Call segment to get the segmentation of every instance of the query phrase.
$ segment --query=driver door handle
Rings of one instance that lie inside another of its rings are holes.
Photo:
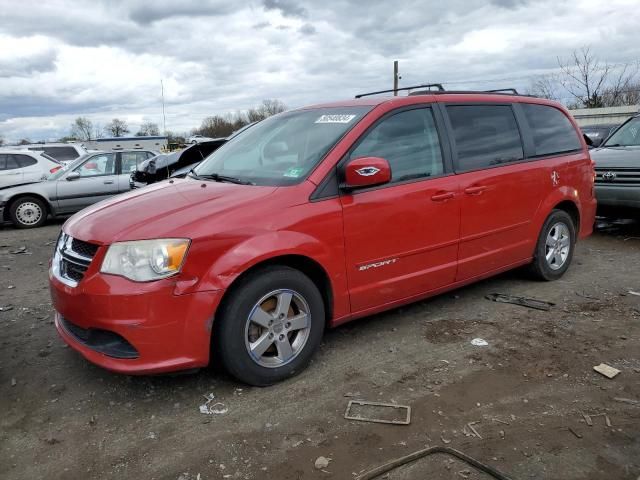
[[[106,180],[105,179],[104,184],[112,184],[115,182],[112,180]]]
[[[454,192],[439,192],[431,196],[432,201],[434,201],[439,202],[448,200],[454,198],[455,194]]]

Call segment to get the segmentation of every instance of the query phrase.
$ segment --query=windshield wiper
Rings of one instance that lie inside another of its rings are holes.
[[[217,182],[225,182],[243,185],[254,185],[254,183],[249,181],[242,180],[236,177],[221,175],[216,173],[208,174],[203,174],[199,175],[193,171],[189,173],[191,173],[198,179],[208,179],[213,180]]]

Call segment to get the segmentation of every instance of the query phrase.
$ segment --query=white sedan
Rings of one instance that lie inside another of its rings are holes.
[[[193,135],[189,137],[188,136],[187,143],[194,144],[214,140],[213,138],[207,137],[200,135]]]

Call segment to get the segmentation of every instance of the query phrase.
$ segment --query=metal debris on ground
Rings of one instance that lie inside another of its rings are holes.
[[[581,437],[583,436],[570,427],[568,427],[568,430],[575,436],[579,439],[583,438]]]
[[[603,363],[593,367],[594,370],[610,379],[611,379],[618,375],[621,371],[615,368],[610,366]]]
[[[17,249],[9,252],[9,253],[14,255],[21,254],[31,255],[33,253],[32,252],[28,250],[26,246],[22,246]]]
[[[631,405],[640,406],[640,400],[637,400],[619,397],[614,397],[614,401],[630,404]]]
[[[480,423],[479,421],[473,421],[475,422],[470,422],[465,425],[463,429],[463,433],[467,436],[474,436],[481,439],[483,438],[474,427],[473,425]],[[466,430],[468,429],[469,431]]]
[[[464,462],[480,471],[488,474],[494,478],[500,480],[512,480],[508,476],[490,466],[486,465],[475,459],[459,451],[449,447],[437,446],[420,450],[382,465],[360,475],[355,478],[355,480],[371,480],[379,477],[406,464],[413,462],[430,455],[440,453],[450,455]]]
[[[344,416],[345,419],[367,422],[378,423],[402,425],[407,425],[410,423],[411,407],[407,406],[394,404],[356,400],[350,400],[346,409]],[[369,417],[357,414],[353,414],[351,411],[353,406],[365,406],[378,407],[382,410],[392,409],[395,411],[400,411],[404,410],[406,412],[404,418],[400,419],[388,419]]]
[[[487,346],[489,345],[487,341],[481,338],[474,338],[470,343],[475,346]]]
[[[215,396],[211,393],[203,396],[207,401],[203,404],[199,406],[200,413],[210,415],[215,415],[228,413],[228,409],[225,404],[220,402],[212,403],[215,398]]]
[[[11,386],[14,387],[17,385],[17,382],[15,378],[11,378]]]
[[[0,312],[8,311],[13,310],[13,306],[7,305],[9,306],[0,306]]]
[[[607,427],[611,427],[612,425],[610,420],[607,414],[603,413],[593,414],[588,414],[582,413],[582,415],[586,422],[589,427],[593,426],[593,421],[591,420],[595,417],[600,417],[600,416],[604,417],[605,423]]]
[[[525,297],[496,293],[492,293],[485,296],[486,299],[500,303],[506,303],[513,304],[544,311],[549,311],[556,303]]]
[[[640,292],[635,291],[631,290],[630,291],[629,289],[628,294],[636,296],[640,296]]]
[[[314,465],[316,469],[321,470],[327,468],[331,459],[323,456],[319,456],[315,461]]]

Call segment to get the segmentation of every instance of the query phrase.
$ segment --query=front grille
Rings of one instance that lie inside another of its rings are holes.
[[[72,250],[77,253],[84,256],[89,258],[93,258],[98,249],[98,245],[93,244],[79,240],[74,238],[72,241]]]
[[[604,168],[596,168],[596,174],[595,183],[599,185],[635,186],[640,186],[640,169],[636,168],[627,169],[623,168],[612,168],[608,169]]]
[[[75,287],[84,277],[99,246],[73,238],[62,232],[56,246],[52,263],[52,267],[54,275],[65,284]]]

